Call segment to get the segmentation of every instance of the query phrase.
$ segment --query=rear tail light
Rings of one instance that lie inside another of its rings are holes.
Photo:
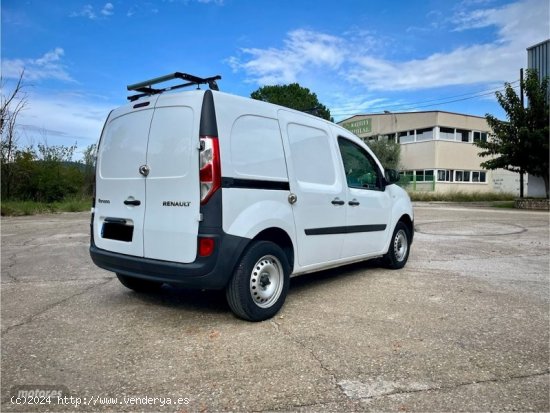
[[[200,137],[201,146],[199,164],[200,186],[201,204],[205,204],[221,185],[221,177],[220,162],[218,138],[214,137]]]
[[[214,239],[210,238],[205,238],[201,237],[200,239],[199,237],[199,244],[198,248],[199,256],[203,257],[207,257],[211,255],[214,251],[215,247],[215,243]]]

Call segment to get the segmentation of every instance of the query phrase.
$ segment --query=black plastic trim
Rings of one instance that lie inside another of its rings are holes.
[[[181,263],[157,260],[111,252],[97,247],[92,237],[90,249],[90,254],[93,261],[97,266],[106,270],[132,277],[167,283],[179,286],[204,289],[223,289],[230,280],[235,266],[242,253],[249,243],[251,239],[230,235],[222,232],[209,234],[199,233],[199,237],[215,238],[215,251],[210,257],[199,257],[192,263]]]
[[[309,236],[314,235],[320,235],[341,234],[352,233],[371,232],[384,231],[388,225],[382,224],[376,224],[374,225],[363,225],[349,226],[331,227],[319,228],[305,229],[305,234]]]
[[[209,136],[218,137],[218,133],[217,122],[214,103],[213,94],[211,90],[206,90],[204,94],[202,105],[200,123],[200,127],[199,132],[200,136]]]
[[[253,189],[276,190],[284,190],[289,191],[290,187],[289,182],[283,181],[254,180],[252,179],[242,179],[226,177],[222,177],[222,188],[238,188]]]

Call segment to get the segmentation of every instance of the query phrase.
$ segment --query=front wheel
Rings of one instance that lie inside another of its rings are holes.
[[[268,319],[274,316],[284,304],[289,287],[290,267],[286,255],[278,245],[268,241],[258,241],[251,244],[238,263],[231,280],[226,290],[226,298],[231,309],[238,317],[251,321],[260,321]]]
[[[387,268],[394,269],[399,269],[404,267],[408,259],[410,247],[410,241],[409,228],[402,222],[398,222],[395,228],[392,236],[387,254],[383,258],[384,263]]]

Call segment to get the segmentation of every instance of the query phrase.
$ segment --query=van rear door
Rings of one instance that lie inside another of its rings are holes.
[[[164,95],[157,96],[147,105],[141,102],[114,111],[108,120],[103,133],[98,154],[98,170],[94,232],[94,239],[98,248],[129,255],[182,263],[190,263],[196,259],[198,228],[200,212],[199,159],[199,121],[204,90],[182,94]]]
[[[146,189],[147,203],[144,222],[144,257],[149,258],[184,263],[189,263],[195,261],[197,250],[197,241],[200,210],[199,159],[199,123],[203,91],[174,95],[162,95],[157,102],[151,125],[147,154],[147,163],[150,172],[146,179]]]
[[[94,240],[98,248],[119,253],[136,256],[143,256],[143,224],[145,209],[145,181],[139,170],[141,165],[146,165],[146,152],[150,125],[153,114],[153,101],[148,105],[137,108],[126,106],[113,111],[110,115],[105,125],[98,150],[97,165],[95,215],[94,216]]]

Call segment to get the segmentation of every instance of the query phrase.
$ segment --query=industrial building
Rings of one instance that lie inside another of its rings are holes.
[[[537,70],[540,79],[550,76],[550,39],[527,48],[527,55],[528,69],[533,69]],[[530,175],[528,176],[529,186],[527,192],[528,197],[546,197],[546,191],[543,178]]]
[[[475,141],[487,139],[490,129],[484,117],[440,111],[392,113],[357,115],[340,122],[342,126],[353,132],[367,142],[371,140],[390,139],[401,144],[401,171],[411,180],[414,190],[433,190],[439,192],[459,191],[470,192],[494,192],[519,193],[519,175],[502,169],[492,171],[483,169],[480,165],[484,160],[478,155],[481,149],[474,145]]]

